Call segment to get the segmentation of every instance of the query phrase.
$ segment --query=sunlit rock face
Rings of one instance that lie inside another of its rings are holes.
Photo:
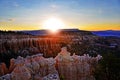
[[[72,55],[74,56],[70,56],[70,53],[68,52],[66,47],[64,47],[60,50],[62,51],[55,57],[56,62],[56,66],[58,70],[59,74],[59,76],[63,78],[65,80],[95,80],[94,76],[93,78],[93,73],[94,67],[92,66],[95,66],[98,60],[102,58],[101,57],[99,54],[97,57],[91,57],[87,54],[86,56],[86,54],[82,56],[78,56],[74,54]]]
[[[15,80],[30,80],[31,76],[30,72],[26,66],[20,65],[16,67],[11,74],[12,79]]]
[[[61,51],[55,58],[45,58],[41,55],[43,54],[32,55],[34,56],[28,56],[25,58],[24,58],[20,56],[16,58],[18,59],[11,59],[10,62],[10,66],[8,70],[5,68],[5,64],[0,65],[1,69],[0,70],[1,70],[0,74],[4,76],[0,77],[0,80],[61,80],[59,79],[64,80],[95,80],[93,73],[95,69],[94,68],[97,64],[97,62],[103,57],[99,55],[96,57],[91,57],[87,54],[85,54],[82,56],[75,55],[75,52],[71,57],[71,53],[67,51],[67,48],[62,46]],[[9,74],[7,74],[7,70]],[[5,73],[6,75],[4,75]]]
[[[0,76],[0,80],[60,80],[59,77],[58,73],[55,67],[55,63],[56,63],[54,59],[52,58],[46,58],[42,57],[42,55],[40,54],[36,54],[38,55],[28,56],[25,58],[19,56],[17,59],[12,59],[11,61],[11,65],[10,70],[14,70],[9,74],[5,75],[1,77]]]

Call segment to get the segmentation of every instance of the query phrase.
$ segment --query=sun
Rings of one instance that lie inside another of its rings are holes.
[[[59,19],[54,17],[52,17],[48,19],[44,22],[43,23],[43,28],[46,29],[47,29],[53,32],[57,32],[59,29],[63,29],[65,26],[66,25],[62,22],[63,21]]]

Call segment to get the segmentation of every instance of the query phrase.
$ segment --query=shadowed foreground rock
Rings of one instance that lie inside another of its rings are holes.
[[[10,74],[7,74],[1,77],[0,76],[0,80],[60,80],[60,77],[63,80],[95,80],[94,76],[93,75],[94,68],[96,65],[99,59],[101,59],[101,56],[99,55],[96,57],[90,57],[89,55],[79,56],[78,56],[74,54],[71,57],[69,52],[68,52],[66,47],[62,47],[64,48],[61,48],[61,52],[54,58],[56,59],[50,58],[46,58],[42,57],[42,54],[32,55],[34,56],[28,56],[25,58],[19,56],[17,59],[11,59],[10,67],[8,71],[10,71]],[[2,71],[2,67],[0,70],[1,71]]]

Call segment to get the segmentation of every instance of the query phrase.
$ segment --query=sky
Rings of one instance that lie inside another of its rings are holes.
[[[82,30],[92,30],[90,31],[97,30],[120,30],[120,0],[0,0],[0,30],[35,30],[44,29],[44,27],[42,25],[44,22],[45,21],[51,17],[55,17],[61,20],[65,23],[66,26],[63,28],[78,28]]]

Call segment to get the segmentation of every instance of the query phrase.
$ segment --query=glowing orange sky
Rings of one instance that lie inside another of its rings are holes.
[[[66,26],[66,28],[77,28],[83,30],[88,30],[92,31],[101,30],[120,30],[120,24],[118,23],[107,23],[101,24],[103,23],[99,24],[101,23],[97,24],[95,24],[81,25],[79,26],[75,25],[76,26],[78,27],[70,27]],[[0,29],[3,30],[38,30],[43,29],[40,25],[30,24],[21,24],[7,23],[4,22],[0,23]],[[75,24],[73,24],[69,25],[72,26]]]

